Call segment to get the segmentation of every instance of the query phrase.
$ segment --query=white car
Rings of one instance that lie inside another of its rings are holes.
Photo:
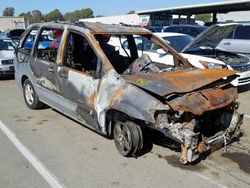
[[[236,28],[225,38],[218,44],[217,48],[223,49],[224,50],[230,52],[238,53],[246,55],[250,57],[250,23],[240,23],[240,26]]]
[[[185,53],[204,56],[207,57],[214,58],[218,60],[223,61],[226,65],[230,65],[233,69],[239,71],[240,78],[239,76],[238,80],[239,82],[238,85],[243,85],[250,84],[250,58],[246,55],[229,52],[223,49],[219,49],[218,46],[221,41],[225,38],[234,30],[240,25],[238,24],[234,24],[230,23],[232,24],[218,24],[211,26],[206,30],[200,34],[190,43],[181,51]]]
[[[174,65],[174,60],[172,55],[168,54],[164,51],[163,50],[159,50],[157,46],[156,45],[151,43],[147,38],[143,38],[139,36],[135,36],[134,38],[138,51],[139,57],[143,54],[148,54],[151,59],[155,62],[161,63],[169,65]],[[227,67],[228,69],[232,69],[231,67],[226,65],[222,61],[215,59],[202,56],[183,53],[179,53],[185,58],[188,59],[188,60],[194,67],[203,69],[208,68],[213,68],[222,69]],[[194,39],[190,36],[185,34],[177,33],[170,33],[165,32],[167,33],[154,33],[154,35],[158,36],[162,41],[163,39],[165,43],[166,42],[172,47],[179,52],[181,52],[187,44],[191,42]],[[120,54],[120,55],[127,56],[129,55],[128,44],[128,42],[122,38],[120,39],[116,37],[111,37],[109,44],[115,46],[117,51],[118,49]]]
[[[14,60],[15,56],[14,53],[15,45],[11,39],[3,37],[0,37],[0,76],[14,75]]]

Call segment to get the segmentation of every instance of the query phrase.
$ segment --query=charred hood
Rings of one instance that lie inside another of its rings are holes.
[[[234,75],[236,71],[229,70],[213,69],[198,69],[193,71],[185,70],[178,71],[172,72],[164,72],[155,74],[135,75],[123,76],[124,79],[136,86],[161,96],[165,96],[172,93],[185,93],[190,92],[205,86],[226,77]]]

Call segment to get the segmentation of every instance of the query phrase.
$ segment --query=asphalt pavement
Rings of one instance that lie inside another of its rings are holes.
[[[239,100],[241,104],[239,110],[246,115],[242,127],[243,136],[239,140],[227,147],[226,153],[222,148],[206,157],[197,164],[185,166],[178,162],[180,153],[157,145],[153,145],[152,149],[143,155],[137,158],[126,158],[119,155],[112,140],[103,137],[82,125],[59,113],[51,108],[47,108],[42,110],[31,110],[27,108],[23,100],[22,91],[17,88],[14,80],[5,79],[0,81],[0,149],[0,187],[10,188],[21,187],[29,188],[58,187],[94,187],[101,188],[105,187],[114,188],[137,187],[172,187],[176,188],[181,187],[187,187],[198,188],[207,187],[250,187],[250,87],[248,86],[240,89]]]

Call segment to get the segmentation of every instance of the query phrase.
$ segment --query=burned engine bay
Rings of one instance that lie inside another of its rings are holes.
[[[246,56],[234,53],[224,51],[217,49],[200,49],[198,50],[192,51],[188,51],[188,53],[193,54],[199,55],[207,57],[216,59],[221,61],[229,65],[233,66],[234,65],[245,64],[250,62],[250,59]]]
[[[209,90],[200,92],[200,93],[187,94],[181,97],[175,98],[167,103],[173,108],[167,112],[160,112],[156,114],[156,127],[162,130],[166,135],[174,140],[181,145],[181,154],[180,163],[186,164],[195,160],[198,158],[199,154],[211,150],[215,145],[226,146],[233,139],[239,137],[239,129],[243,119],[243,115],[237,113],[238,103],[231,102],[228,97],[230,96],[224,95],[223,90],[217,88],[217,91]],[[204,100],[210,100],[210,103],[216,104],[225,102],[229,104],[221,108],[210,110],[212,106],[203,106],[204,108],[198,106]],[[194,110],[190,108],[193,106]],[[195,99],[195,104],[193,104]],[[202,98],[204,99],[197,99]]]

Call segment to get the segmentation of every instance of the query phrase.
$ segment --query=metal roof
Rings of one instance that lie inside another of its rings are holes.
[[[250,10],[250,1],[242,0],[237,0],[239,1],[221,2],[205,4],[192,5],[175,7],[167,8],[155,9],[140,11],[135,12],[140,15],[147,14],[151,14],[164,13],[168,14],[187,15],[199,14],[212,13],[224,13],[236,11],[243,11]]]
[[[79,26],[81,26],[88,29],[93,33],[139,33],[145,34],[150,33],[150,32],[144,29],[140,28],[129,27],[125,26],[115,25],[99,23],[83,22],[78,22],[80,23],[76,25]]]
[[[151,32],[145,29],[141,28],[137,28],[124,26],[108,24],[99,23],[85,22],[80,22],[73,24],[74,23],[60,22],[47,22],[43,23],[36,23],[31,25],[31,27],[37,27],[35,26],[41,27],[39,26],[46,27],[53,27],[62,28],[66,26],[69,27],[77,29],[83,28],[89,30],[90,33],[97,34],[106,34],[104,33],[111,34],[150,34]]]

